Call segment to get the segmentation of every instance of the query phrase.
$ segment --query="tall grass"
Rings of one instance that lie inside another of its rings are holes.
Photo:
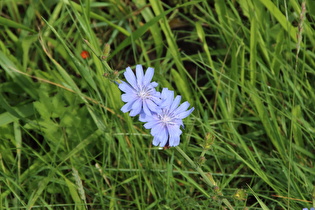
[[[7,1],[0,2],[0,105],[0,207],[10,209],[29,209],[33,208],[62,209],[278,209],[298,209],[315,206],[315,122],[314,118],[315,106],[314,18],[315,4],[311,1],[260,0],[214,1],[195,0],[191,1],[78,1]],[[120,111],[123,104],[115,80],[117,71],[121,74],[127,66],[133,67],[137,64],[155,68],[154,80],[160,84],[158,88],[167,87],[181,95],[195,107],[193,114],[185,120],[185,129],[181,138],[181,144],[176,148],[163,149],[151,146],[152,137],[141,123]],[[84,49],[90,56],[85,60],[79,55]]]

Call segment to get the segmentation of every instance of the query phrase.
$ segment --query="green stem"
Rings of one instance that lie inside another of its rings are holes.
[[[190,163],[193,168],[195,168],[202,177],[203,179],[211,188],[218,187],[211,174],[209,172],[207,176],[206,173],[202,170],[200,166],[199,166],[188,156],[187,155],[179,146],[175,147],[180,154]],[[228,200],[224,198],[222,201],[230,210],[234,210],[234,209]],[[217,191],[218,195],[223,196],[222,192],[217,188],[216,193]]]

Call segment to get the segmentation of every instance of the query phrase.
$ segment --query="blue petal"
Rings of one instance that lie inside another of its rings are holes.
[[[182,132],[179,127],[178,125],[168,125],[167,127],[169,134],[169,146],[175,146],[179,145],[180,140],[180,136]]]
[[[134,116],[138,115],[141,111],[142,107],[142,100],[140,99],[138,99],[133,103],[131,113],[130,111],[130,116]]]
[[[161,105],[160,103],[161,108],[165,108],[169,109],[169,108],[171,105],[174,99],[174,92],[169,90],[167,89],[169,88],[163,88],[161,95],[162,100]]]
[[[119,86],[118,86],[121,91],[128,93],[132,92],[136,92],[136,90],[128,84],[125,82],[121,82],[123,83],[119,84]]]
[[[146,118],[147,120],[147,115],[142,111],[139,115],[139,121],[142,122],[147,122]]]
[[[143,104],[143,110],[146,115],[152,115],[151,110],[150,112],[151,108],[149,104],[148,105],[149,100],[144,100],[142,106]]]
[[[130,84],[133,88],[137,90],[138,89],[137,84],[136,78],[133,72],[130,67],[127,67],[125,72],[124,75],[126,79]]]
[[[142,87],[144,85],[143,82],[143,78],[144,74],[142,65],[136,65],[136,71],[137,83],[139,87]]]
[[[143,81],[143,85],[146,86],[150,83],[153,77],[154,73],[154,69],[150,67],[146,70],[146,71]],[[157,86],[156,84],[155,88]],[[154,84],[155,86],[155,83]]]
[[[178,118],[183,119],[190,115],[194,109],[194,108],[193,106],[190,110],[183,112],[182,112],[177,115]]]
[[[151,86],[155,88],[156,86],[157,88],[158,84],[157,82],[154,82],[150,83]]]
[[[162,101],[161,101],[160,97],[160,93],[158,92],[157,92],[149,98],[156,104],[160,105]]]
[[[158,146],[163,147],[164,147],[168,141],[169,135],[168,137],[168,133],[166,129],[164,129],[159,135],[160,145]]]
[[[177,135],[170,134],[169,141],[169,146],[174,147],[179,145],[180,141],[180,137],[181,136]]]
[[[179,95],[177,96],[176,96],[172,104],[171,105],[170,109],[168,110],[171,112],[172,112],[177,108],[180,103],[181,99],[181,96]]]
[[[121,97],[122,101],[127,102],[135,101],[137,98],[138,97],[134,94],[122,94]]]
[[[151,143],[155,146],[158,146],[160,142],[160,140],[158,136],[157,136],[153,138],[153,142]]]
[[[163,88],[161,93],[161,97],[164,101],[167,97],[169,95],[167,94],[171,91],[167,89],[169,88]]]
[[[172,122],[173,124],[179,126],[179,127],[182,126],[184,127],[182,119],[176,118],[177,119],[173,119]]]
[[[151,131],[151,135],[156,136],[156,135],[160,135],[161,133],[166,131],[166,129],[164,125],[160,123],[157,123],[156,125],[152,127]]]
[[[129,102],[125,104],[121,109],[122,112],[125,113],[131,110],[132,108],[133,102]]]
[[[146,120],[145,118],[146,122],[157,121],[156,118],[155,114],[153,115],[146,115]]]
[[[160,135],[153,135],[154,137],[152,144],[155,146],[157,146],[164,147],[166,144],[168,140],[168,134],[166,129],[162,130],[159,134]]]
[[[147,120],[151,117],[146,116],[144,120],[146,120],[146,121],[148,122],[144,124],[144,127],[147,129],[149,129],[153,127],[157,126],[158,122],[159,121],[150,120],[152,121],[148,121]]]
[[[174,114],[177,115],[181,113],[182,112],[186,111],[187,109],[190,105],[190,104],[186,101],[184,102],[175,110],[174,109]]]
[[[138,109],[131,109],[130,114],[129,115],[133,117],[137,115],[141,112],[141,108],[136,108]]]
[[[168,132],[174,136],[178,135],[177,136],[181,135],[182,131],[180,129],[179,125],[168,124],[167,127]]]
[[[142,106],[142,100],[139,96],[135,101],[132,107],[132,109],[135,109],[140,108],[141,110]]]
[[[152,111],[153,112],[157,113],[159,111],[159,107],[154,103],[150,100],[146,100],[145,103],[148,107],[148,109]]]

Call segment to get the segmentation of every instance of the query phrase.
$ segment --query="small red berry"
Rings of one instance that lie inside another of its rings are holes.
[[[88,51],[83,50],[80,55],[82,55],[80,56],[84,59],[86,59],[90,56],[88,52]]]

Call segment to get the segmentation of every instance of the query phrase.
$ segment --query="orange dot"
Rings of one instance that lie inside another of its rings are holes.
[[[83,50],[80,55],[82,55],[80,56],[84,59],[86,59],[90,56],[88,52],[88,51]]]

